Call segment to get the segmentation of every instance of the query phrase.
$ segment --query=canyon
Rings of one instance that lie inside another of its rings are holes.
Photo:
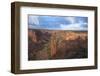
[[[56,59],[66,59],[87,58],[88,56],[88,32],[86,31],[74,31],[58,30],[50,30],[40,29],[42,30],[38,29],[40,30],[36,29],[28,29],[28,60],[41,60]]]

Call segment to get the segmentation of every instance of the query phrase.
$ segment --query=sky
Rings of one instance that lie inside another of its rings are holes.
[[[85,32],[88,28],[88,17],[84,17],[74,16],[46,16],[42,15],[44,16],[40,15],[29,15],[28,18],[28,28],[31,29],[42,29],[57,30],[83,30],[84,31],[85,29]]]

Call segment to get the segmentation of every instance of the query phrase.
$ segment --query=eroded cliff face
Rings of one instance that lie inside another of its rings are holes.
[[[60,31],[55,30],[57,31],[52,30],[54,31],[50,30],[29,30],[28,33],[29,38],[28,41],[28,52],[29,60],[38,60],[53,59],[64,59],[79,58],[85,58],[89,57],[86,55],[88,55],[87,48],[88,50],[87,45],[88,47],[87,43],[88,45],[87,41],[88,43],[87,35],[88,37],[86,30],[85,32],[77,31],[78,32],[72,31],[62,31],[58,30]]]
[[[37,42],[37,38],[36,33],[35,31],[29,30],[28,33],[28,37],[31,38],[31,39],[33,43]]]
[[[81,33],[69,32],[70,33],[66,33],[65,36],[65,40],[75,40],[79,38],[83,40],[85,40],[87,36],[87,33]]]

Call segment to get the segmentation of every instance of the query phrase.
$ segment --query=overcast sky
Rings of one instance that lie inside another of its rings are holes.
[[[40,16],[36,15],[38,16],[30,15],[28,17],[28,28],[33,29],[43,29],[58,30],[87,30],[88,28],[88,18],[86,17],[70,16],[65,16],[67,17],[63,16]]]

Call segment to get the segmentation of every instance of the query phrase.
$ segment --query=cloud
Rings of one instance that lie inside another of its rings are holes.
[[[61,24],[60,26],[61,28],[59,29],[66,30],[82,30],[80,31],[85,30],[87,30],[87,27],[82,27],[83,24],[77,23],[73,24],[68,24],[70,25]]]
[[[38,16],[29,16],[28,20],[29,18],[29,24],[32,24],[39,25],[39,20]]]
[[[41,27],[34,25],[33,25],[28,25],[28,28],[31,29],[36,29]]]
[[[68,21],[70,22],[68,23],[75,23],[76,19],[75,21],[75,17],[65,17],[65,20]]]

